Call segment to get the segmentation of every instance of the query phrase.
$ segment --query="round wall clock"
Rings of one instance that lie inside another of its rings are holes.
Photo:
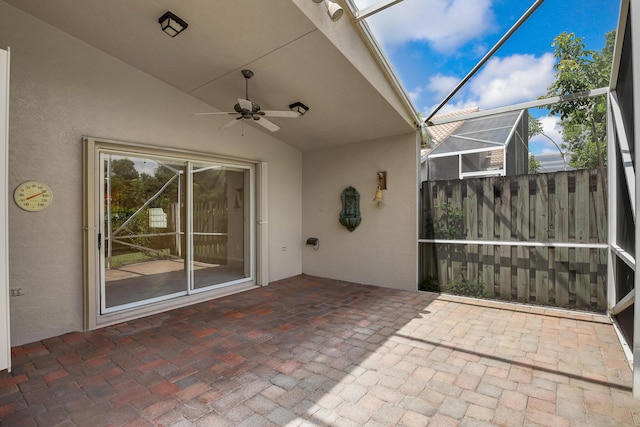
[[[14,192],[14,199],[17,205],[24,210],[33,212],[43,210],[51,204],[53,197],[52,190],[45,184],[38,181],[28,181],[19,185]]]

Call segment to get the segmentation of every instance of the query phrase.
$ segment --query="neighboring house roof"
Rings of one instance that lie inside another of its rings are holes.
[[[498,148],[503,148],[508,142],[514,128],[518,123],[524,110],[520,110],[466,120],[459,123],[453,131],[430,151],[429,156],[450,154],[452,155],[462,153],[466,151],[475,151],[483,149],[490,150],[494,150]],[[445,125],[436,125],[435,127]]]
[[[435,125],[427,127],[427,131],[430,135],[434,144],[437,145],[454,132],[458,127],[464,123],[462,120],[438,125]],[[436,116],[432,119],[445,119],[459,115],[463,115],[479,111],[478,106],[452,112],[451,112]]]

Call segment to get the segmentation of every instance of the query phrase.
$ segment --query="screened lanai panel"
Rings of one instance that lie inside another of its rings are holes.
[[[461,156],[461,161],[462,173],[472,173],[496,171],[501,171],[504,167],[504,150],[500,149],[498,150],[485,151],[463,154]]]
[[[472,132],[477,132],[495,129],[506,128],[511,129],[515,124],[517,122],[520,115],[520,111],[515,112],[499,114],[486,117],[478,118],[465,121],[455,132],[456,135],[466,134]]]
[[[503,149],[504,143],[499,144],[487,142],[479,140],[467,138],[462,138],[455,136],[450,136],[430,153],[430,156],[452,154],[450,155],[480,150]]]
[[[617,229],[616,230],[616,242],[618,246],[628,252],[631,256],[635,257],[635,223],[632,212],[631,203],[627,186],[626,179],[623,173],[616,174],[616,186],[615,186],[617,205],[618,208],[612,213],[616,218]],[[617,164],[617,170],[622,171],[624,167],[618,146],[618,138],[616,137],[609,143],[615,143],[616,147],[615,152],[615,160]]]
[[[516,112],[504,113],[489,116],[466,120],[446,138],[443,140],[431,151],[430,156],[435,155],[437,156],[449,153],[460,153],[481,150],[489,150],[497,148],[501,148],[509,142],[509,139],[515,127],[517,129],[525,112],[521,110]],[[444,125],[436,125],[435,127]]]
[[[447,156],[445,157],[441,157],[430,159],[428,161],[428,181],[443,180],[448,180],[459,179],[459,156]]]
[[[494,128],[470,132],[460,132],[459,130],[454,133],[453,136],[461,138],[467,138],[490,143],[500,144],[504,144],[508,138],[512,130],[512,126],[507,127]]]
[[[630,49],[631,43],[631,25],[628,21],[625,30],[624,41],[620,62],[619,76],[616,93],[618,97],[631,157],[633,163],[635,159],[634,150],[634,142],[633,103],[633,90],[634,84],[633,77],[633,66],[630,53],[626,52]],[[626,19],[630,20],[630,16]]]

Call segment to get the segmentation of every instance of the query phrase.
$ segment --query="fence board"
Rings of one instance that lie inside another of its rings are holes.
[[[463,202],[465,215],[464,217],[466,234],[466,239],[474,240],[478,240],[478,188],[481,188],[476,181],[465,181],[467,187],[466,194],[467,196]],[[468,245],[466,248],[466,262],[467,277],[471,280],[478,281],[479,275],[479,245]]]
[[[549,275],[549,248],[543,247],[539,247],[537,248],[532,248],[535,254],[535,264],[530,264],[536,268],[535,274],[536,302],[542,304],[550,304]]]
[[[482,181],[483,193],[479,209],[481,209],[482,227],[482,237],[486,240],[493,239],[494,233],[494,179],[486,179]],[[484,245],[482,249],[482,277],[484,285],[484,290],[487,295],[494,295],[495,277],[495,248],[490,245]]]
[[[576,173],[575,196],[575,209],[574,213],[575,217],[576,237],[576,242],[581,243],[588,243],[590,240],[590,229],[589,225],[590,215],[589,205],[590,193],[590,176],[587,169]],[[576,248],[575,259],[576,283],[576,306],[581,307],[589,307],[591,304],[590,289],[590,269],[589,264],[590,258],[588,249],[580,248]]]
[[[511,240],[511,217],[510,213],[511,203],[511,181],[502,179],[496,185],[500,185],[500,202],[496,206],[500,226],[499,227],[500,234],[498,240]],[[511,270],[511,247],[507,246],[499,247],[500,263],[499,275],[500,293],[500,297],[506,299],[511,299],[511,287],[512,283]]]
[[[555,223],[556,227],[555,234],[555,241],[567,242],[569,234],[569,219],[571,211],[566,204],[569,199],[568,182],[568,175],[564,174],[558,174],[555,178],[555,196],[553,202],[555,206]],[[556,304],[561,307],[567,307],[569,303],[569,249],[565,248],[556,248],[555,253],[555,296]]]
[[[578,307],[587,308],[591,306],[590,271],[590,250],[585,248],[576,248],[576,306]]]
[[[590,240],[590,229],[589,224],[590,216],[589,212],[590,186],[590,176],[587,169],[581,171],[577,171],[575,182],[575,206],[573,214],[575,217],[575,232],[576,242],[581,243],[588,243]]]
[[[459,279],[465,275],[462,270],[463,263],[462,262],[463,248],[458,246],[453,248],[450,252],[451,256],[451,268],[452,272],[451,277],[454,280]],[[458,181],[457,184],[452,186],[451,205],[454,209],[462,210],[463,206],[462,199],[462,181]],[[464,219],[463,221],[463,229],[464,227]]]
[[[607,240],[608,225],[607,220],[607,190],[606,177],[603,171],[597,170],[596,187],[592,193],[592,197],[595,201],[594,209],[596,217],[596,233],[593,241],[600,242],[606,242]]]
[[[450,267],[449,245],[436,246],[437,254],[437,258],[439,267],[438,276],[439,274],[438,281],[441,287],[446,287],[451,277]],[[446,183],[438,187],[437,186],[436,199],[436,203],[434,206],[435,218],[438,218],[442,216],[442,206],[448,203],[446,192]]]
[[[228,215],[226,206],[212,202],[206,202],[193,204],[193,229],[195,233],[221,233],[224,235],[194,235],[194,260],[200,262],[219,264],[226,265],[228,256],[227,236],[226,236],[228,220]]]
[[[523,241],[529,240],[529,215],[530,211],[529,206],[530,199],[529,188],[529,177],[525,175],[517,177],[517,195],[512,210],[517,213],[515,217],[516,220],[515,229],[516,240]],[[526,254],[530,249],[518,245],[516,249],[516,258],[517,274],[516,278],[517,290],[517,299],[523,301],[528,301],[530,296],[529,279],[529,260]]]
[[[460,211],[464,236],[456,238],[461,240],[520,241],[579,243],[606,243],[606,201],[603,192],[606,185],[605,179],[595,171],[570,171],[518,177],[497,177],[424,183],[421,195],[430,200],[421,202],[421,212],[432,219],[421,218],[423,231],[431,220],[442,219],[444,211],[440,206],[446,204]],[[429,277],[436,279],[442,290],[446,290],[447,284],[463,275],[468,281],[484,283],[484,292],[490,297],[571,307],[606,309],[606,249],[505,246],[474,244],[438,244],[427,245],[421,252],[421,267],[428,270],[420,273],[421,279]],[[449,227],[452,223],[440,222]]]

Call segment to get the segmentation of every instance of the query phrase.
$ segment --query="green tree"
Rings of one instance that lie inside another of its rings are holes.
[[[127,158],[113,160],[111,163],[111,174],[110,179],[112,204],[119,207],[130,208],[136,206],[140,197],[140,184],[138,171],[136,170],[134,162]]]
[[[537,159],[536,159],[534,155],[530,153],[529,155],[528,164],[528,171],[530,174],[534,174],[539,173],[541,166],[541,161]]]
[[[563,32],[555,38],[552,44],[557,61],[554,67],[556,80],[547,89],[547,96],[563,96],[607,86],[609,83],[615,38],[615,30],[606,34],[605,45],[601,52],[586,49],[583,39],[572,33]],[[563,138],[568,151],[572,153],[571,166],[575,168],[599,168],[603,170],[606,164],[606,100],[601,97],[568,101],[548,107],[551,115],[560,115]]]
[[[129,180],[137,179],[139,176],[138,171],[136,170],[134,162],[127,158],[123,158],[111,161],[111,173],[124,179]]]

